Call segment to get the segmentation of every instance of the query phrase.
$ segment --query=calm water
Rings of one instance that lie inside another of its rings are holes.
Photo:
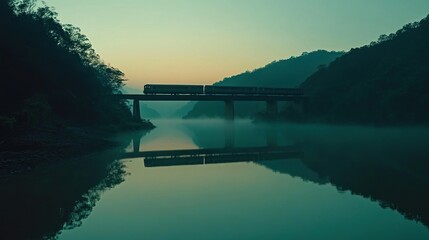
[[[429,166],[429,128],[386,129],[305,125],[256,125],[243,121],[227,124],[222,121],[159,121],[154,123],[159,127],[148,133],[127,134],[120,137],[124,147],[55,165],[21,176],[0,180],[1,200],[1,230],[8,239],[36,239],[40,238],[77,239],[429,239],[429,178],[428,174]]]

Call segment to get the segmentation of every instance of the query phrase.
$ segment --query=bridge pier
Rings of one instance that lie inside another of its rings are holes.
[[[225,119],[230,121],[234,120],[234,101],[230,100],[223,101],[225,102]]]
[[[133,152],[136,153],[140,152],[140,141],[142,136],[139,134],[135,133],[133,136]]]
[[[133,102],[133,117],[136,122],[140,122],[141,121],[140,106],[140,101],[138,99],[134,99]]]
[[[267,111],[268,118],[273,120],[277,118],[278,108],[277,101],[273,100],[269,100],[267,101],[266,102],[267,108],[266,113]]]
[[[225,120],[234,120],[235,116],[234,102],[239,101],[256,102],[254,101],[262,102],[266,102],[267,106],[266,113],[268,114],[267,119],[271,118],[276,120],[278,112],[278,102],[294,102],[300,104],[300,108],[305,116],[306,112],[306,104],[307,98],[302,91],[297,91],[296,93],[281,95],[234,95],[232,92],[230,95],[226,94],[114,94],[114,96],[122,100],[133,101],[133,117],[135,121],[141,121],[141,114],[139,101],[207,101],[224,102],[225,106]],[[290,107],[299,107],[291,104]]]

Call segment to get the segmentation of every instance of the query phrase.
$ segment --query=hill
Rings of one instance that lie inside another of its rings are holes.
[[[302,86],[310,97],[308,105],[308,118],[313,121],[317,121],[338,123],[387,125],[408,124],[429,124],[429,44],[429,16],[419,22],[408,24],[396,32],[389,35],[381,35],[379,40],[368,45],[350,51],[326,67],[322,68],[304,82]]]
[[[219,82],[212,85],[225,86],[249,86],[272,87],[297,87],[311,75],[317,71],[317,69],[331,62],[343,54],[342,52],[330,52],[323,50],[319,50],[309,53],[304,53],[298,57],[292,57],[288,59],[276,61],[269,64],[264,67],[255,70],[242,73],[238,75],[226,78]],[[212,117],[219,117],[223,116],[223,103],[217,102],[198,102],[185,118]],[[257,113],[265,110],[265,104],[258,102],[252,102],[250,103],[236,103],[236,115],[239,117],[250,117]]]
[[[117,144],[113,142],[105,135],[124,130],[149,129],[154,127],[149,121],[134,122],[126,102],[112,95],[120,92],[125,78],[121,71],[103,62],[97,54],[86,36],[77,27],[60,23],[54,10],[42,2],[26,0],[0,0],[0,66],[0,176],[28,170],[41,165],[65,159],[106,148],[113,147]]]
[[[97,54],[86,36],[81,33],[79,28],[66,24],[62,24],[57,18],[56,12],[51,8],[37,1],[1,0],[0,5],[0,68],[0,118],[5,122],[15,125],[27,125],[50,124],[73,125],[115,124],[131,120],[131,114],[125,102],[112,97],[112,93],[119,93],[125,79],[121,71],[103,62]]]

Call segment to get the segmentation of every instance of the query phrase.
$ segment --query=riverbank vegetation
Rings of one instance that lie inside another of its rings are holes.
[[[21,161],[18,153],[27,152],[31,155],[35,151],[48,150],[54,148],[59,152],[79,153],[84,144],[79,144],[80,139],[85,143],[89,139],[97,145],[105,141],[98,136],[88,136],[93,132],[84,130],[94,127],[107,131],[120,130],[150,129],[154,126],[149,121],[134,122],[130,110],[125,101],[114,97],[115,93],[120,93],[125,80],[124,74],[118,69],[105,63],[93,48],[89,40],[77,27],[59,22],[56,11],[43,3],[35,0],[1,0],[0,5],[0,90],[0,150],[1,160],[0,164],[3,169],[10,165],[14,161]],[[65,145],[75,149],[68,151],[61,149]],[[74,138],[74,142],[67,141]]]
[[[360,48],[353,49],[327,66],[319,69],[316,73],[308,78],[302,85],[308,97],[308,121],[335,123],[380,125],[420,125],[429,123],[429,44],[429,16],[418,22],[408,24],[396,32],[389,35],[381,35],[378,40]]]

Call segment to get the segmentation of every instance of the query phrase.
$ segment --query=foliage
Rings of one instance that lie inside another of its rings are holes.
[[[306,93],[310,96],[308,110],[309,118],[314,121],[384,125],[409,124],[424,124],[429,122],[429,57],[429,17],[427,17],[420,22],[408,24],[395,33],[388,35],[381,35],[378,41],[351,51],[331,63],[328,67],[319,69],[316,73],[307,79],[302,85]]]
[[[300,57],[294,57],[284,60],[275,61],[263,67],[252,71],[248,71],[231,77],[228,77],[219,82],[213,85],[226,86],[248,86],[271,87],[298,87],[304,80],[315,72],[324,64],[328,64],[344,53],[342,52],[330,52],[322,50],[318,50],[310,53],[304,52]],[[186,117],[191,118],[199,117],[203,116],[208,117],[223,117],[223,103],[217,102],[198,102]],[[240,117],[250,117],[265,109],[265,103],[261,102],[237,102],[235,105],[236,115]]]
[[[0,66],[1,74],[0,85],[0,115],[12,116],[21,112],[26,102],[36,96],[43,96],[46,100],[48,106],[61,121],[72,123],[89,123],[104,122],[109,123],[130,119],[131,115],[125,102],[114,98],[112,93],[119,93],[125,79],[121,71],[104,63],[92,47],[88,38],[81,33],[80,29],[69,24],[63,24],[58,20],[56,12],[51,8],[35,0],[3,0],[0,4],[0,30],[2,38],[0,38]]]

